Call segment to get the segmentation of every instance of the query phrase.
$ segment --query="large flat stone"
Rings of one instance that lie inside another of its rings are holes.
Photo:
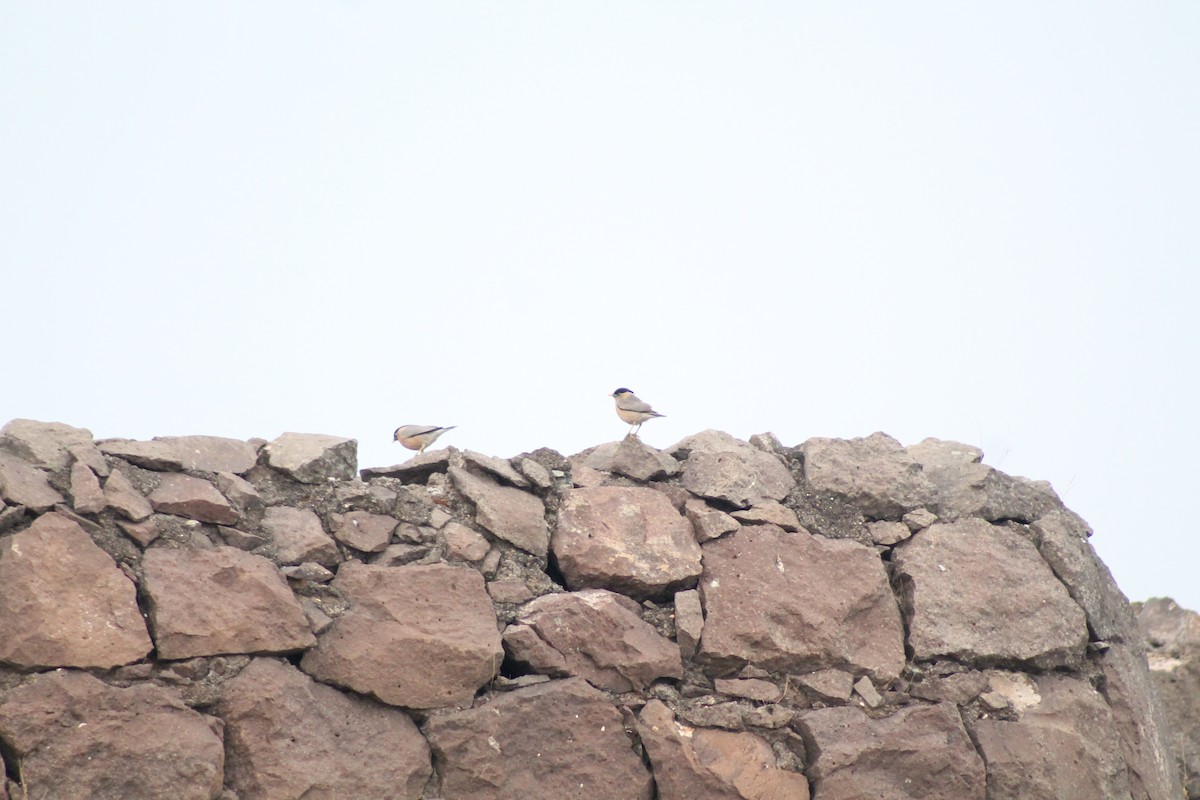
[[[230,653],[280,653],[305,649],[316,643],[302,610],[278,568],[267,559],[224,545],[202,550],[182,550],[157,547],[147,550],[143,558],[144,589],[148,598],[155,643],[160,659],[180,659]]]
[[[161,476],[161,481],[147,498],[157,512],[176,515],[195,520],[223,525],[235,525],[239,520],[239,515],[226,498],[208,480],[180,473],[168,473]]]
[[[267,445],[268,465],[302,483],[319,484],[332,480],[350,480],[356,476],[357,456],[357,443],[354,439],[322,434],[306,434],[289,432],[282,434]]]
[[[282,565],[296,565],[309,561],[317,563],[328,568],[336,566],[340,559],[335,541],[325,532],[319,517],[311,509],[286,506],[276,506],[265,509],[261,525],[263,530],[275,543],[278,561]]]
[[[134,522],[139,522],[149,517],[153,512],[153,507],[146,498],[119,469],[114,469],[103,485],[106,504],[128,519]]]
[[[393,798],[409,800],[418,799],[432,771],[429,746],[412,721],[402,711],[318,683],[284,661],[259,657],[223,688],[216,712],[226,723],[227,783],[244,799],[284,800],[290,798]]]
[[[604,694],[575,678],[520,689],[497,697],[480,707],[429,718],[425,730],[435,754],[435,764],[445,797],[478,800],[527,800],[531,798],[577,798],[581,800],[651,800],[654,782],[624,733],[622,717]]]
[[[54,472],[67,467],[75,458],[70,451],[72,447],[94,449],[93,437],[89,430],[55,422],[45,422],[23,419],[13,419],[0,430],[0,450],[15,455],[34,466]]]
[[[909,643],[917,660],[952,659],[974,666],[1027,665],[1045,669],[1080,664],[1089,637],[1084,614],[1043,560],[1032,542],[1009,529],[972,518],[948,524],[937,523],[895,547],[893,561],[902,606],[909,623]]]
[[[143,684],[124,689],[112,687],[84,672],[58,671],[37,676],[28,683],[0,696],[0,737],[19,762],[24,788],[22,796],[60,800],[217,800],[223,789],[224,756],[221,721],[188,708],[174,692],[156,685]]]
[[[555,560],[570,588],[604,588],[641,598],[660,598],[694,585],[700,573],[700,548],[695,539],[690,521],[679,513],[664,494],[654,489],[637,487],[594,487],[564,490],[551,545]]]
[[[795,487],[795,480],[787,467],[778,456],[764,451],[720,431],[710,430],[685,438],[665,452],[677,458],[683,458],[681,482],[684,488],[699,496],[719,500],[739,508],[761,505],[766,500],[783,500]]]
[[[978,463],[983,453],[967,445],[933,439],[928,439],[907,449],[907,453],[920,465],[932,488],[929,508],[946,521],[978,516],[989,521],[1014,520],[1029,524],[1062,505],[1049,485],[1007,475],[989,466]]]
[[[500,538],[533,555],[545,557],[548,551],[550,535],[545,519],[545,508],[542,500],[536,496],[512,487],[502,486],[490,479],[475,475],[460,467],[450,467],[449,474],[456,488],[476,506],[476,521],[478,525]]]
[[[388,704],[423,709],[469,704],[476,690],[494,677],[503,657],[494,609],[478,570],[442,564],[384,567],[349,561],[342,565],[331,585],[351,601],[351,606],[319,638],[317,646],[304,655],[301,669],[319,680],[374,696]]]
[[[181,470],[183,465],[181,456],[177,448],[167,442],[155,440],[141,441],[122,439],[100,440],[96,445],[104,454],[118,458],[148,470],[169,472]]]
[[[720,672],[735,671],[747,663],[773,671],[805,672],[828,667],[868,674],[883,685],[895,680],[906,662],[900,614],[881,560],[872,549],[846,540],[829,540],[803,532],[788,533],[771,524],[743,527],[739,532],[704,544],[704,572],[699,585],[706,612],[700,656]]]
[[[39,512],[47,510],[57,504],[65,502],[63,496],[50,485],[46,472],[33,466],[17,456],[0,452],[0,498],[13,505],[24,506],[32,511]]]
[[[923,472],[921,465],[894,439],[881,432],[864,438],[844,439],[814,438],[802,444],[805,480],[813,491],[826,492],[842,497],[861,510],[869,519],[898,521],[905,513],[925,505],[933,490]]]
[[[162,442],[174,448],[182,469],[209,472],[226,472],[240,475],[250,470],[257,463],[257,451],[249,442],[236,439],[212,436],[195,435],[193,436],[157,437],[155,441]]]
[[[27,530],[0,539],[0,662],[24,668],[80,667],[106,669],[141,660],[153,647],[137,604],[134,585],[76,523],[53,512],[38,518]]]

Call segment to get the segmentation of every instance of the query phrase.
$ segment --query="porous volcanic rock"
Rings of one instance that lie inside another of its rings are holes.
[[[988,769],[987,779],[988,797],[1046,800],[1126,800],[1131,796],[1128,775],[1121,757],[1121,746],[1111,713],[1102,696],[1085,682],[1065,676],[1043,675],[1035,678],[1038,694],[1036,702],[1021,711],[1018,720],[982,719],[974,723],[974,734]]]
[[[74,521],[55,513],[40,516],[27,530],[0,539],[0,662],[26,668],[78,667],[106,669],[141,660],[153,647],[137,604],[134,584]]]
[[[354,439],[322,434],[307,434],[286,432],[266,445],[268,465],[301,483],[318,484],[332,480],[350,480],[356,476],[357,460],[357,443]]]
[[[824,800],[858,800],[862,798],[919,798],[923,800],[985,800],[985,768],[954,706],[947,704],[908,706],[887,717],[874,720],[856,706],[832,707],[801,712],[795,723],[804,738],[812,762],[807,772],[813,783],[814,797]],[[1020,795],[997,795],[993,797],[1024,797]]]
[[[579,592],[544,595],[529,602],[522,609],[516,626],[510,626],[504,636],[505,647],[516,661],[534,665],[538,670],[559,677],[571,675],[583,677],[596,687],[614,692],[640,690],[661,677],[681,679],[683,675],[679,646],[663,637],[626,606],[628,599],[604,590],[584,590]],[[532,638],[521,629],[532,631]]]
[[[498,537],[533,555],[544,557],[548,551],[550,535],[545,519],[545,508],[542,500],[533,495],[515,488],[500,485],[491,479],[478,476],[460,467],[450,467],[449,474],[456,488],[476,506],[476,524]]]
[[[822,438],[809,439],[802,447],[805,479],[811,490],[838,495],[860,509],[869,519],[898,521],[906,513],[925,504],[932,493],[932,488],[919,463],[892,437],[878,432],[867,437],[847,440]]]
[[[1084,614],[1040,556],[1033,542],[1010,530],[973,517],[952,523],[936,523],[895,547],[893,558],[902,603],[909,626],[909,642],[917,660],[931,660],[943,657],[978,666],[1025,663],[1044,668],[1079,665],[1089,636]]]
[[[872,549],[847,540],[829,540],[802,532],[788,533],[773,525],[755,525],[704,545],[704,570],[699,586],[706,613],[699,657],[721,669],[735,671],[747,663],[769,670],[804,671],[833,667],[868,674],[885,685],[897,678],[905,663],[903,630],[899,611],[881,560]]]
[[[761,504],[767,500],[783,500],[795,487],[795,480],[788,469],[778,456],[763,451],[722,431],[709,430],[687,437],[666,451],[671,455],[683,459],[681,481],[684,488],[697,495],[725,502],[737,508],[746,508]]]
[[[283,565],[297,565],[308,560],[329,568],[335,567],[340,558],[335,541],[325,533],[320,519],[311,509],[286,506],[275,506],[266,509],[261,524],[263,530],[275,543],[279,563]]]
[[[188,708],[173,691],[146,683],[123,689],[109,686],[87,673],[62,670],[37,676],[27,683],[0,696],[0,740],[19,763],[26,797],[62,800],[155,800],[168,797],[183,800],[216,800],[222,793],[224,758],[221,721]]]
[[[604,694],[577,677],[533,686],[497,696],[480,707],[430,718],[424,729],[432,747],[444,797],[478,800],[526,800],[533,797],[579,800],[649,800],[653,795],[653,780],[625,734],[621,715]]]
[[[147,498],[157,512],[176,515],[195,520],[223,525],[234,525],[239,521],[239,515],[226,498],[207,480],[180,473],[169,473],[161,476],[161,481]]]
[[[217,546],[210,549],[184,550],[153,547],[143,557],[144,589],[149,600],[151,622],[159,657],[166,659],[180,659],[228,653],[279,653],[305,649],[316,643],[300,605],[278,568],[267,559],[229,546]]]
[[[227,783],[242,799],[283,800],[300,797],[417,799],[432,772],[428,743],[404,712],[318,683],[284,661],[258,657],[223,688],[216,712],[226,723]]]
[[[658,598],[668,596],[676,590],[693,586],[701,571],[701,550],[695,539],[690,521],[679,513],[663,493],[650,488],[613,486],[569,489],[564,491],[551,544],[555,561],[571,589],[604,588],[642,598]]]
[[[14,505],[24,506],[33,511],[38,512],[44,511],[65,500],[63,496],[50,485],[47,474],[16,456],[6,453],[0,452],[0,498]]]
[[[492,679],[504,657],[494,611],[481,574],[472,568],[439,564],[384,567],[349,561],[342,565],[331,585],[350,600],[351,607],[320,635],[317,646],[306,653],[300,667],[316,679],[374,696],[388,704],[423,709],[469,704],[478,688]]]

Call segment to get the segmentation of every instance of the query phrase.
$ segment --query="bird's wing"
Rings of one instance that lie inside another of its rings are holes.
[[[651,406],[634,395],[629,395],[618,398],[617,403],[618,408],[629,411],[640,412],[648,412],[652,411]]]
[[[438,426],[420,425],[407,425],[398,429],[398,435],[405,438],[423,435],[442,430]]]

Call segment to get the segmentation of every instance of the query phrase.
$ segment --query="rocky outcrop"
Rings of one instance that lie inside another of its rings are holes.
[[[1120,798],[1177,800],[1182,767],[1196,797],[1195,616],[1155,601],[1134,614],[1087,541],[1092,531],[1044,484],[1008,476],[985,465],[977,448],[930,439],[908,448],[881,433],[853,440],[815,439],[790,449],[767,434],[745,441],[707,430],[660,452],[631,437],[567,458],[545,449],[506,459],[451,449],[430,451],[399,465],[355,471],[355,442],[335,435],[285,434],[270,442],[191,436],[94,442],[86,429],[18,419],[0,433],[0,798],[422,798],[798,798]]]

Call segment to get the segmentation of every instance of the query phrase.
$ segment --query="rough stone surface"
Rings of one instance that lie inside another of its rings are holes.
[[[919,464],[933,489],[929,509],[946,521],[975,516],[991,521],[1008,520],[1030,523],[1061,506],[1061,502],[1048,486],[1008,475],[978,462],[982,455],[977,448],[954,442],[926,439],[918,445],[910,446],[906,452]]]
[[[893,557],[902,604],[909,624],[909,643],[919,661],[945,657],[980,666],[1024,662],[1040,668],[1079,665],[1089,636],[1083,612],[1047,566],[1029,540],[1009,530],[977,519],[968,519],[949,524],[937,523],[896,547]]]
[[[799,713],[796,724],[805,739],[812,762],[807,772],[818,800],[858,800],[862,798],[909,798],[925,800],[985,800],[985,766],[968,736],[956,708],[948,704],[909,706],[884,719],[872,719],[855,706],[832,707]]]
[[[676,475],[680,470],[680,464],[669,455],[645,444],[635,438],[630,437],[620,441],[612,454],[606,470],[642,482],[660,479]]]
[[[907,525],[901,522],[877,521],[867,523],[867,529],[873,542],[878,545],[891,546],[910,538],[912,532]]]
[[[451,456],[458,451],[454,448],[450,447],[444,449],[432,450],[414,456],[403,463],[387,467],[364,468],[361,472],[362,480],[369,481],[374,478],[385,477],[396,478],[406,482],[422,482],[430,475],[436,473],[445,473],[449,467]]]
[[[352,511],[344,515],[341,525],[334,531],[334,538],[359,551],[371,553],[382,552],[387,546],[398,523],[394,518],[365,511]]]
[[[269,466],[288,475],[298,482],[312,484],[324,483],[331,479],[349,480],[355,477],[357,464],[357,440],[330,435],[293,433],[282,434],[266,446]]]
[[[676,639],[683,657],[689,659],[693,658],[698,650],[704,623],[703,611],[699,591],[694,589],[675,593],[675,615]]]
[[[224,764],[221,721],[189,709],[174,692],[148,683],[124,689],[112,687],[83,672],[59,671],[41,675],[0,697],[0,738],[19,761],[25,792],[18,796],[62,800],[156,800],[160,798],[214,800],[221,795]]]
[[[319,517],[310,509],[284,506],[266,508],[262,522],[262,529],[272,540],[276,546],[279,563],[285,565],[296,565],[306,561],[312,561],[328,568],[335,567],[340,558],[334,540],[325,533]]]
[[[810,439],[803,446],[805,480],[814,491],[837,494],[859,508],[870,519],[899,521],[904,514],[925,504],[932,490],[919,463],[894,439],[881,432],[867,437],[848,440],[819,438]]]
[[[714,682],[715,691],[721,694],[766,703],[778,702],[782,696],[780,688],[770,681],[752,678],[742,679],[738,678],[732,679],[717,678]]]
[[[476,505],[476,522],[494,535],[531,554],[542,557],[546,556],[549,545],[549,532],[545,519],[545,509],[542,501],[537,497],[515,488],[502,486],[491,480],[477,476],[459,467],[450,467],[449,474],[457,489]]]
[[[1138,622],[1147,643],[1147,653],[1150,675],[1161,698],[1170,733],[1169,744],[1182,772],[1187,798],[1200,798],[1200,614],[1183,608],[1169,598],[1156,598],[1136,605]]]
[[[758,735],[694,728],[681,724],[661,701],[653,700],[642,709],[638,719],[638,731],[651,762],[660,800],[691,800],[701,798],[719,800],[809,800],[808,780],[802,775],[779,769],[770,745]]]
[[[343,564],[331,585],[348,598],[352,605],[319,637],[317,646],[304,655],[300,668],[319,680],[374,696],[389,704],[421,709],[469,704],[476,690],[494,677],[503,656],[494,610],[478,570],[441,564],[386,567],[350,562]]]
[[[696,539],[701,543],[714,539],[735,531],[740,528],[740,523],[730,515],[711,507],[701,499],[688,499],[684,505],[684,512],[688,519],[692,522]]]
[[[136,522],[118,519],[117,524],[127,535],[141,546],[145,548],[161,534],[156,521],[152,517]]]
[[[901,619],[883,565],[873,550],[849,541],[824,539],[805,533],[787,533],[771,524],[744,528],[736,534],[704,544],[704,572],[699,585],[707,614],[700,655],[715,665],[736,669],[747,663],[770,670],[805,671],[832,667],[869,674],[884,685],[897,678],[905,662]]]
[[[238,513],[212,483],[204,479],[180,473],[169,473],[162,475],[160,483],[147,497],[155,511],[222,525],[235,525],[239,519]]]
[[[849,700],[853,688],[854,680],[853,675],[845,671],[831,668],[811,672],[800,675],[794,677],[797,683],[814,699],[825,702],[837,702],[844,703]]]
[[[571,489],[564,492],[551,545],[556,562],[570,588],[606,588],[640,598],[656,598],[668,596],[676,590],[693,586],[701,570],[701,552],[693,534],[691,523],[675,509],[665,495],[653,489],[636,487],[596,487]]]
[[[763,504],[767,500],[783,500],[795,488],[795,480],[788,469],[778,457],[722,432],[709,430],[686,438],[666,451],[677,458],[687,457],[682,466],[682,486],[694,494],[728,503],[739,509]]]
[[[463,450],[462,455],[464,461],[472,464],[489,473],[509,485],[526,490],[530,485],[528,480],[514,468],[508,460],[487,455],[469,450]]]
[[[50,485],[47,474],[14,455],[0,452],[0,497],[9,503],[26,507],[35,512],[47,510],[56,504],[64,502],[63,496]]]
[[[683,678],[679,647],[658,634],[653,627],[623,605],[621,596],[604,590],[585,590],[578,592],[545,595],[525,604],[517,620],[537,637],[531,642],[528,636],[514,638],[506,632],[504,639],[506,649],[517,662],[556,665],[548,673],[556,677],[579,676],[598,688],[618,693],[644,689],[659,678]]]
[[[114,469],[103,485],[106,504],[131,521],[139,522],[149,517],[155,511],[146,498],[119,469]]]
[[[181,550],[156,547],[147,551],[143,559],[144,588],[148,597],[154,638],[160,659],[179,659],[230,653],[270,653],[300,650],[316,644],[299,603],[276,566],[268,560],[232,547],[220,546],[205,550]]]
[[[257,451],[251,444],[245,441],[230,438],[211,436],[179,436],[175,437],[160,437],[154,440],[161,442],[173,448],[183,469],[217,473],[224,472],[240,475],[254,467],[257,461]]]
[[[61,470],[70,464],[73,458],[71,447],[94,449],[93,438],[89,430],[55,422],[45,422],[23,419],[14,419],[0,428],[0,451],[15,455],[33,466],[53,471]]]
[[[468,527],[459,523],[452,522],[446,525],[442,532],[447,549],[447,557],[453,561],[459,561],[476,562],[488,555],[491,545],[484,536]]]
[[[226,724],[227,781],[243,800],[302,798],[418,798],[432,771],[429,746],[409,717],[399,710],[319,684],[290,665],[274,659],[258,658],[225,686],[216,710]]]
[[[107,669],[140,660],[151,650],[151,641],[137,604],[134,585],[76,523],[54,513],[40,516],[27,530],[0,539],[0,662],[24,668],[78,667]]]
[[[768,523],[776,525],[788,531],[796,531],[802,529],[799,520],[795,512],[780,503],[771,501],[751,508],[733,511],[731,516],[740,523],[755,524]]]
[[[98,478],[91,468],[80,462],[76,462],[71,466],[70,477],[70,492],[73,510],[81,514],[98,514],[108,506]]]
[[[481,707],[431,718],[424,729],[435,753],[435,764],[445,797],[478,800],[526,800],[533,797],[579,800],[651,800],[654,782],[624,733],[622,718],[606,696],[580,679],[566,679],[520,689],[497,697]]]
[[[1036,678],[1039,697],[1037,703],[1023,710],[1018,720],[985,719],[975,723],[975,736],[988,767],[987,784],[989,798],[1016,798],[1036,800],[1125,800],[1130,797],[1130,783],[1120,755],[1120,745],[1111,714],[1102,697],[1086,683],[1073,678],[1048,675]]]

